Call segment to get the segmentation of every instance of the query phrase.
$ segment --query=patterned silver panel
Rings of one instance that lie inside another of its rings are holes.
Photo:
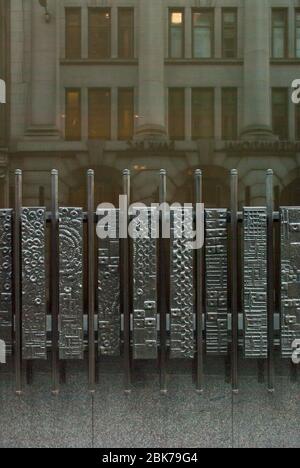
[[[281,208],[281,342],[282,356],[291,359],[294,339],[300,339],[300,208],[291,208]]]
[[[99,239],[98,260],[98,317],[99,339],[99,354],[109,356],[120,356],[120,247],[118,225],[119,210],[112,209],[106,210],[107,228],[112,234],[115,233],[115,238]]]
[[[192,237],[193,223],[193,213],[191,209],[176,208],[171,210],[171,310],[170,332],[171,336],[171,358],[193,358],[195,349],[194,338],[194,319],[193,315],[194,299],[194,286],[193,275],[194,251],[186,245],[191,241]],[[186,230],[183,236],[183,221]]]
[[[267,212],[265,208],[244,208],[244,311],[245,333],[245,358],[267,358],[267,277]]]
[[[133,355],[134,359],[157,359],[157,240],[152,237],[153,233],[153,227],[151,221],[151,213],[152,209],[145,208],[141,210],[140,215],[136,221],[137,230],[146,238],[137,238],[133,240],[133,270],[134,292],[133,296],[134,302],[133,306],[134,310],[133,323]]]
[[[6,345],[6,350],[7,354],[11,354],[12,340],[12,210],[0,210],[0,339],[4,341]]]
[[[83,359],[84,346],[83,341],[83,213],[81,208],[60,208],[59,211],[59,351],[60,359]]]
[[[228,350],[228,295],[227,297],[228,285],[227,232],[227,209],[209,209],[205,211],[206,215],[206,245],[205,252],[206,272],[205,276],[206,286],[206,348],[208,354],[219,355],[226,355]]]
[[[46,340],[46,286],[45,263],[45,228],[46,212],[45,208],[23,208],[22,213],[22,351],[24,359],[47,359]]]

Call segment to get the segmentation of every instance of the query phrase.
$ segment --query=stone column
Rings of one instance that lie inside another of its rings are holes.
[[[166,138],[165,117],[164,67],[164,15],[163,2],[160,0],[139,0],[139,100],[138,123],[136,131],[136,138],[145,139],[162,138]]]
[[[57,135],[56,122],[56,77],[57,69],[56,64],[57,56],[57,31],[59,19],[58,13],[56,9],[57,4],[56,0],[48,0],[48,7],[50,14],[50,22],[46,21],[45,11],[38,1],[32,1],[31,34],[31,101],[31,118],[27,134],[33,136],[50,137]]]
[[[270,11],[268,0],[244,0],[244,105],[244,113],[242,132],[242,137],[246,139],[268,139],[273,138],[271,124],[271,95],[270,72]]]

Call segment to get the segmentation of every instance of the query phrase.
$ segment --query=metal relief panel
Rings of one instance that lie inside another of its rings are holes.
[[[46,286],[45,263],[45,228],[46,212],[45,208],[23,208],[22,213],[22,351],[24,359],[47,359],[46,338]]]
[[[228,350],[228,298],[227,294],[228,286],[227,231],[227,209],[209,209],[205,211],[206,215],[205,244],[205,255],[206,271],[205,275],[206,287],[206,348],[208,354],[221,355],[226,355]]]
[[[193,274],[194,252],[188,245],[192,238],[193,218],[193,213],[191,209],[176,208],[171,210],[171,310],[171,320],[170,324],[171,342],[171,358],[193,358],[195,349],[194,338],[194,285]],[[183,226],[185,226],[185,235],[183,232]]]
[[[99,240],[98,259],[98,317],[99,339],[99,354],[110,356],[120,356],[120,250],[118,218],[120,211],[115,209],[105,210],[106,213],[107,227],[110,233],[109,238]]]
[[[267,212],[265,208],[244,208],[244,312],[245,334],[244,338],[245,342],[245,356],[248,358],[267,358],[267,345],[268,341],[267,330]]]
[[[83,213],[81,208],[60,208],[59,211],[59,351],[60,359],[83,359],[84,348],[83,337]]]
[[[300,338],[300,208],[281,208],[281,343],[282,357],[291,358],[293,349],[293,341]]]
[[[151,221],[151,212],[154,213],[154,209],[140,208],[140,215],[136,220],[136,229],[143,238],[135,238],[133,241],[133,276],[134,292],[133,299],[134,303],[133,320],[133,353],[134,359],[157,359],[157,240],[153,237],[154,233]]]
[[[12,337],[12,210],[1,210],[0,211],[0,340],[4,341],[6,345],[6,352],[11,355]]]

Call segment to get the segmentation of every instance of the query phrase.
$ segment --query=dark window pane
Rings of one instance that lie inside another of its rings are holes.
[[[296,37],[296,57],[299,58],[300,58],[300,10],[296,10],[296,29],[295,33]]]
[[[118,94],[118,140],[127,140],[132,139],[133,135],[134,127],[134,93],[133,89],[123,89],[119,89]]]
[[[272,14],[272,54],[274,58],[283,58],[287,56],[287,9],[273,9]]]
[[[296,107],[295,111],[296,113],[296,139],[299,140],[300,140],[300,104],[297,104]]]
[[[169,91],[169,135],[170,139],[175,140],[183,140],[185,137],[185,94],[184,89],[180,88],[170,88]]]
[[[81,59],[81,8],[66,8],[65,12],[66,22],[66,34],[65,38],[66,56],[67,59]]]
[[[233,88],[223,88],[222,91],[222,138],[225,140],[233,140],[237,139],[237,115],[238,111],[237,106],[237,89]]]
[[[214,137],[214,89],[210,88],[199,88],[197,89],[193,89],[192,94],[192,135],[193,139],[210,139]]]
[[[134,57],[134,10],[131,8],[119,8],[118,13],[118,44],[119,54],[118,52],[119,57],[125,59]]]
[[[288,120],[288,94],[287,89],[281,88],[275,88],[272,92],[272,108],[273,130],[274,134],[278,136],[282,140],[288,140],[289,135],[288,128],[289,121]]]
[[[169,15],[169,54],[170,58],[182,58],[184,55],[184,12],[181,10],[170,10]]]
[[[213,57],[214,41],[214,11],[209,9],[202,9],[204,10],[193,11],[193,56],[196,58],[208,58]]]
[[[237,55],[237,9],[223,9],[223,54],[222,54],[224,58],[235,58]]]
[[[67,140],[81,140],[81,93],[79,89],[67,89],[66,92],[66,115],[65,117],[66,121],[65,132],[65,136]]]
[[[89,8],[89,58],[94,59],[103,59],[111,57],[111,14],[110,9],[100,8]]]
[[[88,98],[88,117],[89,135],[89,139],[109,140],[111,137],[111,96],[110,89],[89,89]]]

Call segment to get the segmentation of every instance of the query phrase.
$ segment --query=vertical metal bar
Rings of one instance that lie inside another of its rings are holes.
[[[203,393],[204,370],[203,361],[203,281],[204,275],[203,252],[204,246],[196,251],[196,388],[198,393]],[[203,189],[202,170],[195,170],[195,203],[198,204],[203,202]]]
[[[59,338],[58,329],[59,299],[58,300],[59,277],[58,266],[59,262],[58,255],[59,257],[58,240],[58,224],[59,220],[58,209],[58,170],[52,170],[51,175],[51,245],[50,274],[51,307],[52,321],[52,393],[55,395],[59,393]]]
[[[273,256],[274,252],[273,250],[274,244],[274,226],[273,221],[274,201],[273,178],[273,172],[271,169],[267,171],[266,182],[267,219],[267,269],[268,273],[267,296],[268,320],[268,392],[274,392],[274,260]]]
[[[232,351],[231,349],[232,357],[232,388],[234,393],[238,393],[238,319],[237,283],[238,279],[238,260],[237,256],[238,248],[238,170],[231,170],[231,214],[230,221],[231,243],[231,305],[232,327]]]
[[[88,219],[88,350],[89,372],[89,389],[91,393],[95,393],[95,372],[96,368],[95,341],[94,319],[95,315],[95,214],[94,177],[94,171],[89,169],[87,176]]]
[[[21,332],[22,328],[21,303],[21,264],[20,266],[21,258],[21,221],[22,199],[22,170],[15,170],[15,201],[14,224],[13,249],[14,281],[14,308],[15,330],[15,350],[14,348],[15,365],[16,395],[22,395],[22,353]]]
[[[169,288],[166,281],[169,276],[166,270],[167,266],[167,262],[166,253],[167,249],[166,240],[162,238],[162,226],[165,214],[162,210],[160,213],[160,228],[159,251],[159,274],[158,297],[158,308],[160,316],[160,390],[162,394],[167,394],[167,324],[168,300]],[[160,205],[167,202],[167,175],[166,171],[162,169],[160,173],[159,200]]]
[[[130,297],[129,260],[129,250],[128,229],[128,225],[126,225],[127,232],[125,237],[122,241],[122,281],[122,302],[123,308],[124,330],[124,375],[125,379],[124,381],[125,393],[131,393],[131,322]],[[131,190],[130,183],[130,170],[123,170],[123,192],[126,197],[127,195],[127,213],[120,213],[124,218],[128,219],[128,208],[130,204],[130,194]]]

